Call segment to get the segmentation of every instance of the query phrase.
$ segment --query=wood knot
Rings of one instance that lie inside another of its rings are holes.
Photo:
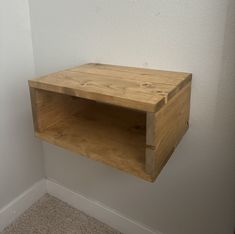
[[[145,83],[141,83],[142,88],[143,87],[152,88],[153,87],[152,83],[148,82],[143,82]]]

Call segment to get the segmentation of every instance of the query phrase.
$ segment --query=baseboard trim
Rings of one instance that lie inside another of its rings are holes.
[[[46,180],[47,192],[52,195],[74,207],[82,211],[91,216],[96,218],[104,223],[105,223],[119,231],[126,234],[163,234],[159,232],[152,230],[144,225],[134,220],[119,213],[119,212],[109,208],[97,201],[95,201],[73,191],[65,187],[50,179]]]
[[[16,198],[0,210],[0,232],[12,222],[27,209],[35,202],[46,193],[46,180],[44,179],[36,183]]]
[[[128,234],[162,234],[160,231],[153,230],[149,227],[126,216],[117,211],[112,209],[97,201],[90,199],[83,195],[75,192],[69,189],[50,179],[43,179],[36,183],[12,201],[0,210],[0,232],[11,223],[20,215],[39,199],[46,193],[48,193],[67,203],[72,206],[101,221],[107,224],[123,233]]]

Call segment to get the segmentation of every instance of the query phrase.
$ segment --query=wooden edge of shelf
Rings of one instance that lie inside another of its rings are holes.
[[[41,83],[36,80],[30,80],[28,81],[30,88],[33,88],[62,94],[67,95],[78,97],[86,99],[100,102],[104,103],[118,106],[132,109],[147,112],[155,112],[159,110],[164,106],[165,102],[165,98],[163,97],[156,103],[148,103],[139,101],[131,100],[126,101],[126,99],[121,97],[115,97],[116,100],[113,99],[112,95],[102,94],[101,94],[97,92],[93,92],[80,90],[76,90],[76,92],[72,89],[71,88],[56,86],[54,85]],[[95,94],[95,98],[93,97]]]
[[[190,81],[186,86],[157,113],[147,113],[146,136],[146,144],[152,146],[146,148],[146,172],[151,175],[152,178],[156,178],[172,154],[186,132],[189,126],[188,122],[189,120],[190,107],[191,85]],[[167,122],[170,124],[166,126]]]
[[[187,73],[187,74],[186,78],[181,81],[174,89],[170,92],[169,93],[165,98],[165,104],[167,103],[174,97],[185,87],[190,83],[192,82],[192,73]],[[158,111],[161,109],[157,110]]]
[[[160,111],[163,106],[165,105],[183,89],[187,84],[191,82],[192,78],[192,74],[191,73],[187,73],[187,77],[183,80],[172,90],[165,96],[162,96],[162,99],[161,99],[155,103],[147,103],[145,102],[141,103],[141,101],[130,100],[126,101],[126,99],[121,97],[115,97],[115,102],[111,95],[103,94],[97,93],[99,92],[84,91],[80,89],[75,91],[71,88],[63,87],[50,84],[44,84],[37,80],[41,78],[40,77],[32,80],[28,80],[29,87],[32,88],[44,90],[63,94],[82,98],[101,102],[108,104],[125,107],[127,108],[139,110],[139,111],[152,112],[152,113]],[[95,94],[95,99],[94,97]]]
[[[69,70],[77,68],[81,66],[85,66],[89,65],[94,66],[98,68],[101,66],[103,70],[104,69],[110,69],[110,68],[114,70],[119,70],[123,68],[125,69],[129,69],[133,70],[130,72],[133,72],[135,70],[134,74],[135,72],[139,73],[142,69],[142,71],[161,72],[177,73],[180,74],[185,75],[187,77],[191,75],[193,73],[187,72],[176,71],[168,70],[161,70],[153,68],[129,66],[117,65],[101,63],[94,63],[90,62],[92,63],[81,64],[80,66],[76,66],[65,70]],[[105,66],[109,68],[104,68]],[[153,75],[155,74],[150,74]]]
[[[30,98],[32,111],[33,121],[34,131],[36,132],[38,129],[38,120],[37,113],[36,98],[36,93],[35,89],[29,86]]]
[[[76,149],[74,148],[68,147],[68,145],[63,143],[56,140],[52,140],[50,137],[46,137],[45,134],[35,131],[35,136],[40,139],[44,141],[48,142],[55,145],[59,147],[61,147],[81,156],[87,158],[91,160],[97,161],[97,162],[106,164],[106,165],[110,166],[115,169],[119,169],[118,170],[129,174],[130,175],[135,176],[145,181],[152,182],[154,182],[156,178],[152,176],[144,171],[140,171],[130,170],[125,167],[119,166],[121,165],[111,164],[109,163],[104,160],[100,160],[87,154],[78,153]]]

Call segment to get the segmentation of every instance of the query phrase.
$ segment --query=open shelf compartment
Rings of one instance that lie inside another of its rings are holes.
[[[146,112],[139,111],[111,105],[85,99],[38,89],[31,91],[34,92],[37,99],[37,111],[36,136],[48,141],[49,142],[63,147],[90,158],[96,160],[141,177],[150,181],[150,177],[145,171],[146,126]]]
[[[188,128],[190,104],[191,80],[191,73],[172,72],[99,64],[85,64],[77,67],[29,81],[33,117],[36,136],[50,143],[57,145],[94,160],[99,161],[148,181],[154,181],[166,163]]]

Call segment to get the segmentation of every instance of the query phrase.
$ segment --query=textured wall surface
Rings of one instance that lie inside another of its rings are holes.
[[[152,184],[88,159],[76,156],[63,149],[44,143],[46,175],[73,190],[107,205],[134,219],[166,234],[231,234],[234,226],[234,215],[233,211],[235,194],[233,189],[234,161],[234,67],[234,17],[232,13],[234,6],[234,1],[206,0],[176,1],[148,0],[90,0],[86,1],[70,0],[30,0],[30,9],[35,60],[37,76],[87,62],[98,62],[149,67],[170,70],[188,71],[193,73],[192,99],[190,129],[161,173],[156,182]]]
[[[27,0],[1,0],[0,15],[0,105],[0,194],[0,209],[19,195],[44,176],[42,157],[43,156],[41,143],[33,137],[33,133],[31,111],[27,80],[35,75],[34,69],[33,54],[30,24],[28,2]]]

